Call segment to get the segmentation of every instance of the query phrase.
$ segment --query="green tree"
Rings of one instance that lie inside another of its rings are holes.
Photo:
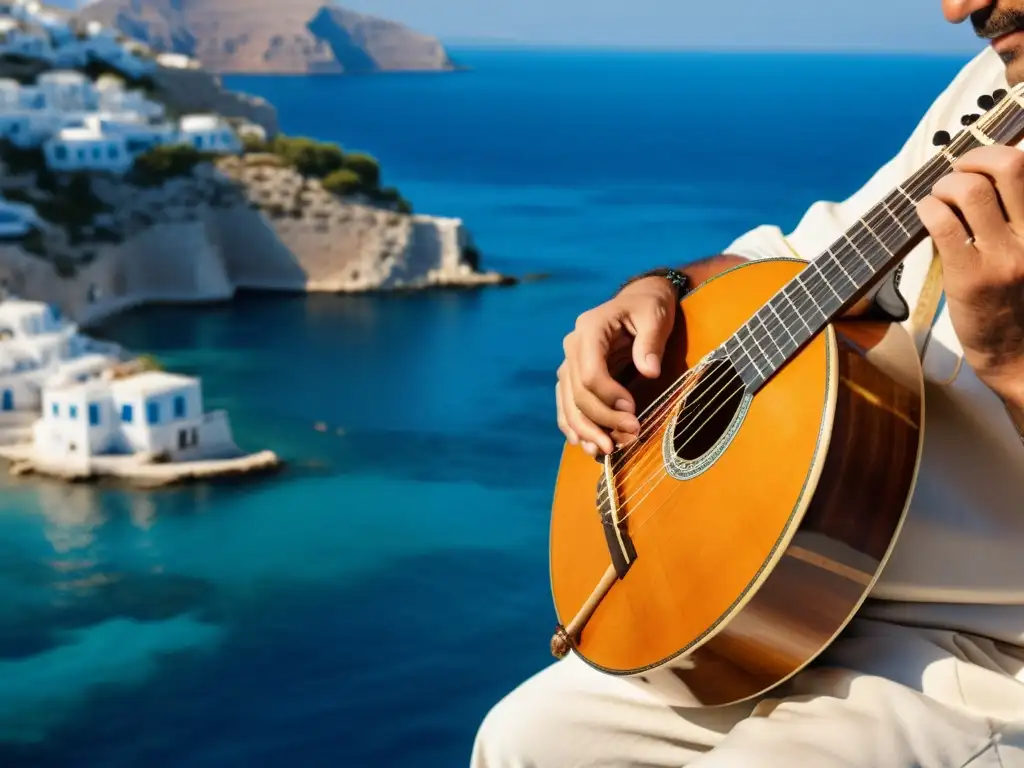
[[[358,174],[349,169],[342,169],[332,173],[324,179],[322,183],[324,188],[331,193],[342,196],[350,195],[363,190],[363,180]]]
[[[369,188],[376,188],[379,186],[381,175],[380,167],[378,161],[370,155],[363,153],[352,153],[345,156],[344,163],[345,168],[354,172],[362,179],[365,186]]]

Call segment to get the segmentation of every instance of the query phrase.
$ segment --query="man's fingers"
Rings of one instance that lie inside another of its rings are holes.
[[[660,375],[665,346],[673,328],[675,317],[675,304],[669,306],[652,298],[648,298],[629,314],[635,338],[633,348],[633,361],[638,371],[649,378],[655,378]]]
[[[980,259],[980,255],[975,247],[968,242],[969,234],[966,228],[947,202],[931,194],[919,202],[917,207],[918,215],[933,241],[942,258],[943,268],[947,270],[965,271],[977,269]]]
[[[566,365],[563,382],[565,385],[562,391],[564,396],[563,405],[566,421],[570,430],[574,432],[582,443],[585,450],[592,455],[596,455],[597,449],[605,453],[611,453],[615,448],[609,435],[590,419],[578,406],[575,396],[575,384],[573,380],[571,365]]]
[[[954,172],[942,178],[933,185],[931,195],[961,213],[974,238],[984,247],[998,247],[1006,243],[1013,235],[1002,209],[999,196],[991,179],[981,174]]]
[[[555,399],[556,403],[557,421],[560,430],[565,436],[569,443],[575,445],[579,443],[579,439],[578,435],[570,426],[566,415],[565,398],[564,392],[565,388],[560,378],[556,385]]]
[[[969,151],[956,162],[955,171],[967,174],[979,174],[992,179],[1007,218],[1018,233],[1024,234],[1024,152],[1014,147],[998,144]]]

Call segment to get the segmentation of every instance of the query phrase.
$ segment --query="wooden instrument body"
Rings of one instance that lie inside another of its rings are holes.
[[[895,543],[912,495],[923,441],[923,379],[915,348],[907,332],[897,324],[858,320],[831,324],[749,398],[708,455],[719,454],[705,468],[684,480],[668,474],[663,457],[664,426],[635,449],[634,469],[617,480],[615,489],[637,557],[628,571],[604,596],[572,650],[594,668],[651,686],[679,706],[718,706],[745,700],[772,690],[808,664],[833,641],[867,597]],[[641,412],[684,372],[717,347],[807,264],[796,260],[766,260],[731,268],[702,284],[683,299],[659,381],[637,381],[631,387]],[[566,445],[554,494],[550,540],[551,586],[559,622],[567,623],[587,600],[610,565],[609,545],[600,522],[595,491],[603,472],[603,465],[577,447]]]

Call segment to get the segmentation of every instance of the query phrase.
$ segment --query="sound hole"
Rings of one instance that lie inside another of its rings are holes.
[[[701,458],[724,436],[742,403],[744,384],[730,362],[726,360],[714,362],[698,375],[696,382],[690,386],[676,419],[673,434],[673,445],[675,454],[680,460],[691,461]]]

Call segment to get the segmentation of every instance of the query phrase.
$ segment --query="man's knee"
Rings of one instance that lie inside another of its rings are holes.
[[[544,743],[545,722],[542,714],[539,718],[537,709],[525,705],[525,697],[521,691],[513,691],[490,710],[480,724],[474,743],[471,768],[503,768],[513,766],[542,766],[546,763],[537,753],[536,745]]]
[[[473,749],[472,768],[503,768],[510,765],[519,768],[559,768],[573,761],[568,753],[560,753],[576,729],[571,714],[574,697],[566,676],[572,671],[561,661],[523,683],[500,700],[487,714],[478,728]]]

